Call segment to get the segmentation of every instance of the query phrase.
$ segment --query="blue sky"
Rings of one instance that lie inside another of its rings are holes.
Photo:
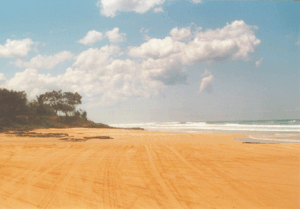
[[[13,0],[3,2],[0,11],[0,87],[18,90],[25,90],[31,98],[46,91],[58,90],[78,92],[83,96],[84,101],[81,107],[87,110],[89,118],[97,122],[110,123],[122,123],[164,121],[248,120],[265,119],[279,119],[300,118],[300,61],[299,2],[289,1],[210,1],[142,0],[136,2],[132,0],[46,1],[19,1]]]

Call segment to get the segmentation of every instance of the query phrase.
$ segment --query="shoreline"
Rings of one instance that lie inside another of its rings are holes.
[[[152,122],[129,124],[110,124],[111,126],[122,127],[141,127],[147,130],[152,131],[167,131],[175,133],[188,133],[195,134],[202,133],[233,134],[237,134],[248,135],[247,143],[252,141],[256,143],[258,142],[263,143],[289,143],[287,142],[296,143],[300,143],[300,119],[286,119],[284,120],[251,120],[247,121],[243,120],[231,121],[215,121],[177,122]]]
[[[242,135],[246,137],[240,138],[234,138],[231,140],[245,141],[243,142],[252,143],[287,143],[296,144],[300,143],[300,134],[296,132],[287,132],[289,133],[283,132],[272,132],[252,131],[235,131],[229,130],[231,131],[225,130],[201,130],[197,131],[193,130],[176,130],[174,129],[170,130],[165,130],[157,129],[153,130],[145,129],[145,131],[157,131],[166,132],[172,134],[221,134],[238,135]],[[272,139],[266,138],[265,139],[261,138],[258,137],[265,136],[271,137],[277,134],[291,134],[298,135],[299,140],[292,139],[290,140],[286,139],[280,140],[281,139],[276,140],[276,138]]]
[[[252,143],[269,144],[282,144],[280,143],[287,144],[299,144],[300,142],[300,141],[288,141],[272,140],[264,140],[252,138],[233,138],[232,140],[244,141],[242,142],[247,143]]]
[[[161,129],[157,129],[151,130],[138,127],[111,127],[107,128],[81,127],[68,127],[66,128],[38,128],[26,131],[22,131],[20,132],[28,133],[37,131],[42,130],[52,130],[50,129],[58,130],[85,129],[98,129],[119,130],[138,131],[153,132],[157,132],[165,134],[179,134],[183,135],[188,134],[202,135],[203,134],[230,135],[234,135],[243,136],[241,137],[234,137],[229,140],[231,140],[240,141],[244,143],[249,143],[272,144],[279,144],[283,143],[284,144],[299,144],[300,140],[282,140],[270,139],[266,139],[254,138],[259,137],[266,134],[266,132],[252,131],[248,131],[216,130],[206,130],[196,131],[177,129],[179,130],[173,129],[167,129],[163,130]],[[2,132],[2,134],[17,133],[20,131],[8,131],[6,132]],[[267,132],[267,134],[274,134],[271,132]],[[292,133],[292,132],[289,134],[299,134],[297,133]],[[251,137],[253,135],[256,137]],[[0,139],[0,144],[1,142],[1,137]],[[281,133],[277,133],[275,134],[279,134]],[[34,142],[36,141],[32,141],[30,142]],[[23,141],[18,141],[21,142]]]

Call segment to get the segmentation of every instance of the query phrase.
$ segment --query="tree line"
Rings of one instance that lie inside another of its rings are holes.
[[[78,111],[76,108],[81,102],[82,96],[76,92],[77,93],[67,92],[62,92],[62,90],[49,92],[39,95],[37,95],[35,100],[28,100],[26,92],[22,91],[18,91],[10,90],[4,88],[0,88],[0,125],[6,122],[4,120],[10,120],[17,116],[56,116],[64,114],[66,117],[70,116],[74,116],[83,118],[87,121],[87,112],[80,109]]]

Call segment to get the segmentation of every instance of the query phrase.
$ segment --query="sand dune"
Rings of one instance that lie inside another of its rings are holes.
[[[36,132],[51,133],[68,133],[70,137],[77,139],[96,136],[108,136],[113,139],[89,139],[85,141],[75,141],[61,140],[57,137],[24,137],[0,134],[0,208],[300,208],[300,146],[296,144],[247,144],[229,139],[242,136],[207,134],[174,134],[133,130],[105,129],[89,129],[77,128],[75,129],[56,129],[36,130]]]

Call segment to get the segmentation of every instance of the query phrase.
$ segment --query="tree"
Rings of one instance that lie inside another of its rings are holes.
[[[74,112],[74,116],[83,118],[83,119],[87,120],[87,112],[80,109],[81,110],[78,110]]]
[[[76,117],[80,117],[81,116],[81,112],[77,110],[77,111],[74,112],[74,116]]]
[[[4,88],[3,88],[1,89],[0,90],[0,118],[3,117],[13,118],[14,117],[17,115],[23,115],[27,114],[28,110],[27,101],[27,94],[23,91],[14,91],[12,90],[10,91]]]
[[[81,102],[82,96],[77,93],[68,92],[64,92],[64,94],[61,89],[60,91],[58,91],[46,92],[43,96],[46,98],[45,103],[49,104],[56,112],[56,114],[60,111],[64,112],[67,117],[69,112],[73,112],[76,108],[77,105],[81,104]]]
[[[47,111],[45,107],[44,108],[44,103],[46,100],[45,96],[43,95],[39,95],[41,96],[36,96],[37,99],[36,99],[35,103],[37,104],[36,113],[39,115],[46,115],[47,113]]]
[[[62,111],[67,115],[68,112],[73,112],[75,110],[77,105],[81,104],[81,102],[82,96],[77,93],[78,92],[74,93],[70,92],[67,92],[63,93],[63,102]]]
[[[63,94],[61,89],[60,91],[56,91],[48,92],[45,93],[44,96],[46,98],[45,102],[48,103],[55,111],[57,115],[57,113],[58,111],[62,109],[62,104]]]
[[[83,119],[87,120],[87,112],[85,111],[84,110],[81,116]]]

